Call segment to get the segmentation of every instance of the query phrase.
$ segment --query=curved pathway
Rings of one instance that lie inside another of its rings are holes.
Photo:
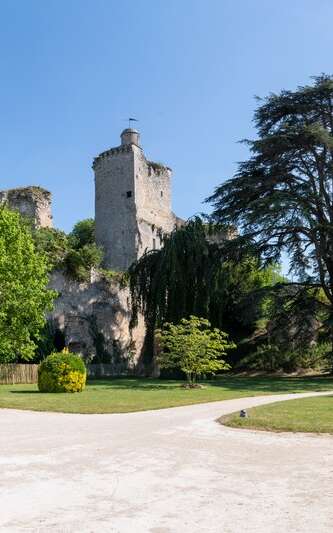
[[[283,433],[279,434],[232,429],[222,426],[215,421],[219,416],[245,408],[293,398],[321,395],[330,393],[305,393],[246,398],[162,410],[123,414],[99,415],[81,415],[5,410],[0,410],[0,531],[59,532],[193,533],[202,532],[230,533],[331,532],[333,528],[333,437]]]

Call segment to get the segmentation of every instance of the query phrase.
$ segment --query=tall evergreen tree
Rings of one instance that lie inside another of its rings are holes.
[[[333,339],[333,76],[322,75],[315,78],[312,85],[301,87],[294,91],[283,91],[279,94],[272,94],[260,102],[254,117],[258,138],[254,140],[246,140],[251,152],[250,158],[240,164],[235,177],[223,183],[208,200],[214,205],[213,220],[219,223],[236,225],[241,231],[233,246],[251,242],[265,261],[280,261],[282,251],[289,255],[291,271],[296,275],[297,281],[291,282],[302,290],[311,290],[313,296],[323,291],[325,298],[321,296],[316,299],[317,304],[325,307],[328,314],[327,322]]]

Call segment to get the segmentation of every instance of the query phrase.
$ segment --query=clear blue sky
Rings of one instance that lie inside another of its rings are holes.
[[[120,131],[126,126],[125,117],[132,116],[139,118],[143,146],[149,158],[164,162],[174,169],[174,210],[179,216],[187,217],[203,209],[202,202],[223,179],[232,175],[237,162],[246,156],[246,148],[236,143],[239,139],[253,135],[251,121],[255,105],[254,96],[307,83],[311,75],[333,72],[333,0],[108,0],[0,0],[0,64],[1,72],[0,95],[0,189],[32,184],[41,185],[53,192],[55,225],[68,231],[77,220],[94,215],[94,196],[92,158],[103,150],[118,144]]]

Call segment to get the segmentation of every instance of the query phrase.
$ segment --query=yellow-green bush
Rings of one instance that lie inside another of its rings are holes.
[[[77,355],[66,352],[59,353],[54,353],[48,356],[40,365],[38,371],[38,387],[41,392],[80,392],[84,389],[86,381],[86,369],[83,360]]]

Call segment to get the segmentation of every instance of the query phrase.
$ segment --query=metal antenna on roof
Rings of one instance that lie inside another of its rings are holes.
[[[128,119],[129,123],[129,127],[131,130],[131,123],[134,122],[138,122],[138,119],[134,118],[130,118]]]

